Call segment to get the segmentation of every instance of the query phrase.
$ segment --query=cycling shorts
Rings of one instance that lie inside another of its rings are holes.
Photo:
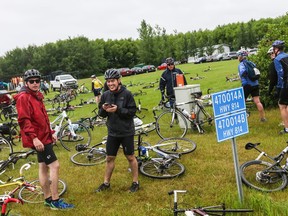
[[[253,86],[249,85],[245,85],[244,87],[243,85],[245,99],[247,99],[250,94],[252,97],[252,98],[258,96],[260,96],[259,87],[259,85]]]
[[[279,96],[279,102],[277,102],[281,105],[288,105],[288,88],[281,88]]]
[[[53,149],[54,144],[47,144],[49,145],[44,145],[44,151],[41,152],[37,151],[37,152],[38,163],[46,163],[44,164],[48,165],[52,163],[57,160],[57,158]]]
[[[108,156],[116,156],[120,145],[122,145],[124,154],[127,155],[133,155],[134,153],[134,135],[130,136],[120,137],[113,137],[108,135],[107,140],[106,147],[106,151]]]

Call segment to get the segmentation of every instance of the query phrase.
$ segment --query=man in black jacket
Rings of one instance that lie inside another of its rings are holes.
[[[124,153],[129,163],[131,169],[133,180],[132,186],[130,188],[130,192],[135,192],[139,190],[138,173],[138,163],[134,154],[134,138],[135,130],[133,118],[136,112],[136,104],[131,92],[121,85],[120,75],[119,71],[114,69],[106,70],[104,77],[107,83],[109,90],[105,91],[102,96],[99,105],[99,115],[103,117],[107,117],[108,139],[107,137],[106,150],[107,154],[106,161],[106,169],[104,177],[104,182],[98,188],[95,192],[99,192],[110,188],[110,181],[115,165],[115,161],[118,150],[121,144],[122,145]]]
[[[174,98],[175,98],[174,87],[178,87],[177,86],[176,76],[179,74],[183,75],[184,83],[184,85],[187,85],[187,82],[185,77],[183,73],[180,69],[176,68],[175,67],[173,58],[170,57],[166,59],[167,69],[162,73],[159,85],[159,88],[161,92],[162,99],[164,102],[165,98],[165,87],[166,89],[166,93],[167,97],[170,99],[170,106],[174,105],[173,104]]]

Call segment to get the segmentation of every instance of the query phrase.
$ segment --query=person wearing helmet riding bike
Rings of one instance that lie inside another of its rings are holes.
[[[260,117],[260,121],[262,122],[266,122],[265,113],[264,108],[260,100],[260,97],[259,84],[258,80],[252,81],[253,80],[249,79],[246,65],[247,65],[247,60],[246,58],[248,55],[246,51],[240,51],[237,53],[238,57],[238,61],[240,62],[238,66],[238,70],[244,92],[245,100],[247,99],[249,95],[251,95],[254,103],[256,106],[258,110]],[[253,62],[252,63],[255,65]]]
[[[177,87],[176,75],[178,74],[182,74],[184,79],[184,85],[187,85],[187,82],[185,77],[183,73],[180,69],[176,68],[175,67],[175,63],[173,58],[172,57],[168,57],[165,62],[166,62],[167,66],[166,70],[162,73],[159,84],[159,87],[161,94],[162,101],[165,101],[165,88],[167,97],[171,99],[170,102],[170,107],[171,105],[172,107],[175,96],[174,87]]]
[[[284,52],[285,42],[280,40],[275,40],[272,45],[275,56],[274,62],[275,68],[277,72],[278,77],[277,84],[277,88],[280,88],[279,98],[278,105],[280,110],[280,114],[283,122],[284,124],[284,129],[279,132],[279,134],[287,134],[288,132],[288,54]]]
[[[132,176],[133,180],[130,188],[130,192],[135,192],[139,190],[138,173],[138,163],[134,154],[134,138],[135,130],[134,123],[133,119],[137,110],[135,101],[132,94],[125,87],[121,85],[121,76],[119,71],[115,69],[110,69],[105,72],[104,77],[107,83],[109,90],[105,91],[102,96],[99,105],[99,112],[98,112],[101,117],[107,117],[107,122],[108,134],[106,146],[107,157],[106,158],[106,170],[104,176],[104,182],[97,188],[95,192],[99,192],[106,190],[110,188],[110,182],[115,165],[115,161],[118,150],[121,144],[122,145],[124,154],[129,163],[132,172]]]
[[[43,96],[40,90],[40,83],[41,75],[39,71],[31,68],[24,73],[24,80],[25,84],[14,98],[16,102],[16,107],[18,115],[18,119],[23,147],[35,149],[37,153],[39,168],[39,180],[42,188],[45,201],[44,200],[44,205],[49,207],[54,210],[63,209],[70,209],[74,207],[74,205],[66,203],[61,199],[59,199],[58,189],[59,169],[59,162],[53,150],[53,145],[57,138],[56,134],[51,130],[49,118],[47,114],[43,100]]]

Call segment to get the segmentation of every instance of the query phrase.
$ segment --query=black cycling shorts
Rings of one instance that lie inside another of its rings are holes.
[[[122,137],[113,137],[108,135],[106,146],[106,151],[108,156],[116,156],[120,145],[122,145],[124,154],[127,155],[133,155],[134,153],[134,135],[130,136]]]
[[[277,102],[281,105],[288,105],[288,88],[282,88],[280,91],[279,98],[279,102]]]
[[[93,90],[94,96],[98,96],[101,95],[101,88],[98,88]]]
[[[252,97],[252,98],[258,96],[260,96],[259,85],[253,86],[249,85],[245,85],[244,87],[243,85],[245,99],[247,99],[250,94]]]
[[[57,160],[57,158],[53,149],[53,144],[47,144],[49,145],[44,145],[44,151],[41,152],[37,151],[37,156],[39,164],[40,163],[46,163],[44,164],[48,165],[52,163]]]

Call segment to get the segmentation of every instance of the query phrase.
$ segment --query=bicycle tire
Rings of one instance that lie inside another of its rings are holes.
[[[99,164],[100,164],[106,161],[106,153],[105,151],[94,148],[91,149],[79,152],[78,152],[70,157],[71,160],[74,164],[82,166],[93,166]]]
[[[22,187],[19,192],[18,197],[25,202],[30,203],[43,203],[44,199],[44,195],[41,187],[40,184],[39,180],[36,180],[29,182],[29,185]],[[61,196],[65,193],[67,189],[67,185],[66,184],[63,180],[59,179],[58,182],[58,192],[59,196]]]
[[[163,144],[163,146],[160,146],[156,148],[166,153],[171,154],[179,153],[180,154],[185,154],[193,152],[196,148],[197,146],[195,142],[189,139],[185,138],[166,138],[168,139],[163,139],[159,141],[156,145],[161,144]]]
[[[8,119],[8,115],[7,111],[2,109],[0,113],[0,120],[4,122],[5,121]]]
[[[258,178],[260,172],[272,166],[272,164],[268,162],[259,160],[254,160],[246,162],[240,166],[241,177],[244,184],[259,191],[270,192],[278,191],[284,189],[287,185],[287,175],[282,171],[284,170],[280,167],[276,166],[272,168],[274,172],[266,173],[268,174],[263,174],[263,177]],[[257,179],[256,177],[257,174]]]
[[[3,161],[8,159],[10,153],[13,153],[13,147],[11,143],[5,138],[4,137],[0,137],[0,161]]]
[[[151,159],[151,160],[144,163],[140,166],[140,172],[144,175],[148,177],[160,179],[166,179],[173,178],[177,177],[181,175],[185,172],[185,168],[184,165],[178,162],[174,161],[172,161],[168,168],[166,165],[164,169],[163,169],[159,166],[164,166],[158,160],[156,161],[155,159]],[[164,160],[166,159],[161,159]]]
[[[69,128],[70,127],[69,123],[68,123],[62,127],[61,128],[59,134],[59,139],[61,144],[67,151],[71,151],[71,149],[74,149],[77,144],[82,144],[88,146],[90,145],[91,141],[91,133],[89,129],[83,124],[78,122],[75,122],[71,124],[74,125],[78,125],[77,128],[74,129],[76,136],[74,137],[73,138]]]
[[[173,113],[174,112],[168,111],[163,111],[156,120],[156,131],[159,136],[163,139],[165,138],[178,137],[184,137],[186,134],[188,129],[188,125],[185,117],[179,111],[175,111],[176,116],[171,124]],[[179,122],[181,122],[182,127],[185,126],[183,127],[185,128],[181,128]]]
[[[225,210],[221,209],[205,209],[205,207],[203,208],[206,213],[224,213],[222,214],[229,213],[246,213],[255,211],[252,209],[223,209]]]

